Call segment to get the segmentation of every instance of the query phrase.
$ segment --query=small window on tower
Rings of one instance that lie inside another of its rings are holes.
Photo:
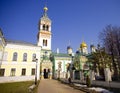
[[[43,39],[43,46],[47,46],[47,42],[48,44],[47,40]]]
[[[47,39],[45,42],[45,46],[47,46]]]
[[[47,24],[46,29],[48,32],[49,30],[49,26]]]
[[[43,46],[45,46],[45,40],[43,38]]]
[[[43,30],[45,30],[45,23],[43,26]]]

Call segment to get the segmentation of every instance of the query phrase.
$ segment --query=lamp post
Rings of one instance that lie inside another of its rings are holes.
[[[35,79],[35,86],[37,83],[37,67],[38,59],[35,59],[36,63],[36,68]]]

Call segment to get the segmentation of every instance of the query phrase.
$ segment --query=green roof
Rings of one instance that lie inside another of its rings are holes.
[[[64,53],[52,53],[52,55],[54,55],[56,57],[70,57],[68,54]]]

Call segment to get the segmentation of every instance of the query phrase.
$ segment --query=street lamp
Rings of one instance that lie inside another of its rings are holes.
[[[37,67],[38,59],[36,57],[35,61],[36,63],[36,68],[35,79],[35,86],[37,83]]]

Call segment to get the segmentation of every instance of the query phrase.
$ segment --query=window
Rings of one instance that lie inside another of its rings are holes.
[[[31,75],[35,75],[35,68],[32,68]]]
[[[46,29],[48,32],[49,30],[49,26],[47,24]]]
[[[43,46],[47,46],[47,40],[43,39]]]
[[[23,61],[27,61],[27,53],[24,53],[23,56]]]
[[[43,30],[49,31],[49,25],[45,25],[44,23],[43,28]]]
[[[45,46],[47,46],[47,39],[45,42]]]
[[[43,26],[43,30],[45,30],[45,23]]]
[[[43,46],[45,46],[45,40],[43,38]]]
[[[32,56],[32,61],[35,62],[36,60],[35,61],[36,56],[35,52]]]
[[[15,76],[15,72],[16,70],[17,69],[13,68],[12,67],[10,76]]]
[[[3,56],[3,60],[6,61],[7,60],[8,52],[4,52]]]
[[[23,67],[21,75],[25,75],[26,73],[26,69],[24,68]]]
[[[13,61],[17,61],[17,52],[14,52],[13,55]]]
[[[5,69],[0,69],[0,76],[4,76]]]

